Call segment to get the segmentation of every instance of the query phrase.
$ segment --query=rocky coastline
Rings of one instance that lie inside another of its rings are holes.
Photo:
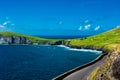
[[[34,42],[32,41],[26,37],[20,36],[16,36],[6,37],[0,36],[0,45],[11,45],[15,44],[20,45],[24,44],[29,45],[53,45],[48,41],[43,41],[45,40],[41,41],[43,40],[36,42],[38,41]]]
[[[120,72],[119,74],[120,68],[117,66],[120,66],[119,61],[120,63],[120,56],[118,52],[117,53],[117,49],[111,50],[113,51],[106,50],[103,48],[96,49],[91,46],[83,47],[84,46],[79,46],[65,45],[66,46],[71,47],[69,48],[84,49],[90,49],[95,50],[102,51],[102,54],[97,58],[91,62],[82,66],[80,66],[74,69],[64,73],[65,74],[62,74],[52,80],[56,80],[63,79],[71,74],[73,74],[75,72],[90,66],[95,64],[95,63],[100,61],[101,60],[106,56],[106,58],[101,65],[102,66],[97,66],[98,68],[96,75],[91,79],[87,79],[90,80],[120,80],[120,76],[119,78]],[[91,74],[92,76],[92,73]]]
[[[120,76],[119,78],[120,72],[119,74],[120,68],[117,66],[120,66],[119,61],[120,63],[120,56],[119,52],[116,51],[118,51],[120,47],[118,46],[112,49],[114,50],[111,51],[102,47],[98,48],[94,48],[93,46],[78,46],[70,45],[68,40],[66,43],[63,39],[63,41],[56,42],[58,43],[53,45],[64,45],[71,48],[80,49],[88,49],[102,51],[102,53],[98,58],[91,62],[82,66],[78,67],[63,74],[53,79],[54,80],[64,79],[64,78],[77,71],[90,66],[91,65],[92,65],[101,60],[102,58],[106,56],[106,58],[101,65],[102,66],[98,66],[98,69],[95,76],[91,79],[88,80],[120,80]],[[91,74],[92,76],[92,73]]]
[[[101,58],[105,56],[106,54],[107,56],[107,58],[106,59],[100,67],[99,65],[99,68],[96,74],[93,79],[94,80],[106,80],[104,79],[109,80],[111,80],[112,77],[112,80],[120,80],[119,75],[120,75],[119,71],[120,71],[118,67],[115,66],[119,66],[118,62],[120,61],[119,54],[117,51],[117,47],[116,49],[113,49],[113,51],[109,51],[109,50],[102,48],[104,47],[99,48],[95,48],[92,46],[77,46],[71,45],[69,40],[65,41],[67,40],[58,40],[54,43],[51,44],[48,40],[48,42],[44,41],[38,42],[33,42],[26,37],[22,36],[18,36],[4,37],[1,35],[0,36],[0,45],[8,44],[9,45],[15,44],[20,45],[18,44],[22,45],[20,44],[35,45],[42,45],[40,44],[45,45],[64,45],[71,48],[82,49],[89,49],[101,51],[105,54],[102,54]],[[87,66],[89,66],[93,64],[97,61],[101,60],[99,59],[96,60],[92,62],[92,64],[91,63],[89,64],[83,65],[82,68],[85,68]],[[75,69],[74,71],[82,69],[81,68],[81,66],[79,69]],[[104,72],[102,71],[105,70]],[[71,71],[70,73],[72,74]],[[91,74],[92,76],[92,73]]]
[[[29,44],[30,43],[28,39],[24,37],[19,37],[15,36],[11,37],[4,37],[0,36],[0,44]]]

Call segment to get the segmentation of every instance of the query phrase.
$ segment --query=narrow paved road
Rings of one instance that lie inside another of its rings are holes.
[[[101,63],[103,63],[106,58],[106,57],[105,55],[102,59],[94,64],[80,70],[75,72],[63,79],[64,80],[87,80],[90,75],[95,69],[101,65]]]

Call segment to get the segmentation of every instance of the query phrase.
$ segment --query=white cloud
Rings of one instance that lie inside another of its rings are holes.
[[[10,21],[6,21],[1,25],[5,26],[10,23],[12,23]]]
[[[5,21],[4,22],[0,24],[0,31],[12,31],[10,28],[10,26],[14,26],[16,24],[14,24],[10,21],[7,20]],[[9,26],[9,27],[8,28],[8,26]]]
[[[4,25],[0,25],[0,28],[5,28],[5,26]]]
[[[88,23],[89,21],[90,20],[85,20],[85,23]]]
[[[3,22],[1,25],[0,23],[0,28],[6,28],[9,23],[12,23],[10,21],[7,21]]]
[[[1,25],[5,25],[3,26],[7,25],[7,22],[5,22]]]
[[[85,27],[85,30],[88,30],[91,26],[91,24],[87,24],[89,25],[85,25],[84,29]]]
[[[82,26],[81,25],[78,29],[78,30],[82,30]]]
[[[97,28],[96,26],[94,30],[96,31],[100,29],[100,26],[97,26]]]

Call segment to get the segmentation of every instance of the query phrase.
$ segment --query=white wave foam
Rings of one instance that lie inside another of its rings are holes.
[[[48,44],[44,45],[38,45],[41,46],[52,46],[50,45],[46,45]]]
[[[58,45],[58,47],[62,47],[68,49],[69,50],[78,51],[91,52],[102,53],[102,51],[93,50],[89,49],[80,49],[72,48],[62,45]]]

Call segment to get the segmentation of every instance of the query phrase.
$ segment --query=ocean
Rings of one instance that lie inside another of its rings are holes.
[[[100,55],[100,52],[96,51],[88,50],[72,49],[64,46],[43,46],[23,45],[0,45],[0,80],[50,80],[55,77],[63,73],[76,67],[87,63],[93,60]]]
[[[68,35],[64,36],[62,35],[56,36],[58,35],[54,36],[39,36],[35,35],[38,37],[51,39],[72,39],[81,38],[85,38],[91,36],[89,35],[75,35],[77,36],[73,35],[74,36],[70,35],[66,36]]]

